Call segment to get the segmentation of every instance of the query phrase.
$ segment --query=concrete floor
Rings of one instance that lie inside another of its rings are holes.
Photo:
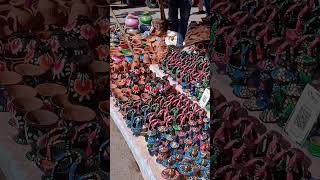
[[[111,157],[110,164],[111,180],[123,180],[127,179],[134,180],[142,180],[143,178],[140,171],[139,167],[135,160],[132,153],[125,141],[121,133],[117,127],[114,123],[112,119],[111,121],[110,126],[110,132],[111,140],[110,149]]]

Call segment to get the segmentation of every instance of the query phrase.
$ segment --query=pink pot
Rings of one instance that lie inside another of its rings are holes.
[[[132,14],[134,13],[128,13],[128,14],[125,20],[125,25],[128,27],[134,28],[138,28],[139,22],[139,17],[138,17],[134,15]]]

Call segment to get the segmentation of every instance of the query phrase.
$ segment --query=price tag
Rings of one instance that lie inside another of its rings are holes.
[[[308,84],[307,84],[302,94],[297,103],[293,112],[285,128],[286,133],[287,132],[291,139],[295,141],[301,145],[303,145],[310,132],[314,125],[317,120],[320,113],[320,92],[317,90],[312,86]]]
[[[210,91],[207,87],[202,95],[201,99],[200,99],[199,103],[201,107],[205,108],[207,104],[210,99]]]

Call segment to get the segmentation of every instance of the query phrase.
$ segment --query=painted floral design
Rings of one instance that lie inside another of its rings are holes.
[[[16,55],[16,54],[22,50],[23,46],[22,40],[19,38],[17,38],[13,40],[9,43],[10,48],[12,53]]]
[[[80,29],[80,33],[83,38],[87,40],[93,39],[95,35],[95,30],[91,25],[87,24],[83,25],[82,25]]]
[[[140,90],[138,85],[134,85],[132,88],[132,90],[136,95]]]
[[[96,49],[97,55],[98,53],[99,60],[106,60],[109,54],[109,52],[107,46],[108,45],[99,45]]]
[[[57,53],[60,47],[60,44],[57,38],[55,37],[54,37],[48,40],[48,42],[49,47],[50,47],[54,53]]]
[[[50,68],[53,64],[53,59],[50,55],[46,54],[44,54],[40,56],[39,59],[39,63],[40,67],[46,70],[50,69]]]
[[[151,88],[149,85],[145,85],[145,90],[146,92],[150,92]]]
[[[107,19],[103,19],[99,21],[98,20],[98,24],[100,29],[100,33],[103,35],[105,35],[109,33],[110,28],[108,27],[110,27],[107,21]]]
[[[92,100],[90,96],[94,94],[93,83],[91,79],[89,74],[85,73],[77,73],[76,78],[71,80],[70,83],[69,90],[71,93],[69,94],[73,97],[72,98],[81,103],[85,101],[89,101]]]
[[[67,24],[63,29],[64,31],[69,32],[73,30],[76,26],[76,21],[72,21],[72,22]]]

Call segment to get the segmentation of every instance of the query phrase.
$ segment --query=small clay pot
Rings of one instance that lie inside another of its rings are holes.
[[[17,98],[12,100],[14,119],[15,120],[18,127],[18,134],[15,140],[18,144],[23,144],[23,145],[27,144],[27,142],[25,136],[25,121],[24,119],[25,115],[27,112],[39,109],[43,106],[43,102],[39,99],[34,97],[23,97],[21,98]]]
[[[57,94],[65,94],[67,93],[67,89],[63,86],[55,83],[45,83],[38,85],[35,89],[37,90],[38,94],[42,96],[43,97],[51,97]]]
[[[38,66],[30,64],[19,64],[14,66],[14,70],[18,73],[23,76],[23,80],[25,83],[26,84],[30,86],[35,87],[39,84],[41,80],[40,76],[44,75],[46,72],[45,70]]]
[[[34,97],[38,94],[37,93],[36,89],[33,88],[29,86],[23,85],[13,85],[7,88],[8,97],[11,99],[13,99],[23,97]]]

